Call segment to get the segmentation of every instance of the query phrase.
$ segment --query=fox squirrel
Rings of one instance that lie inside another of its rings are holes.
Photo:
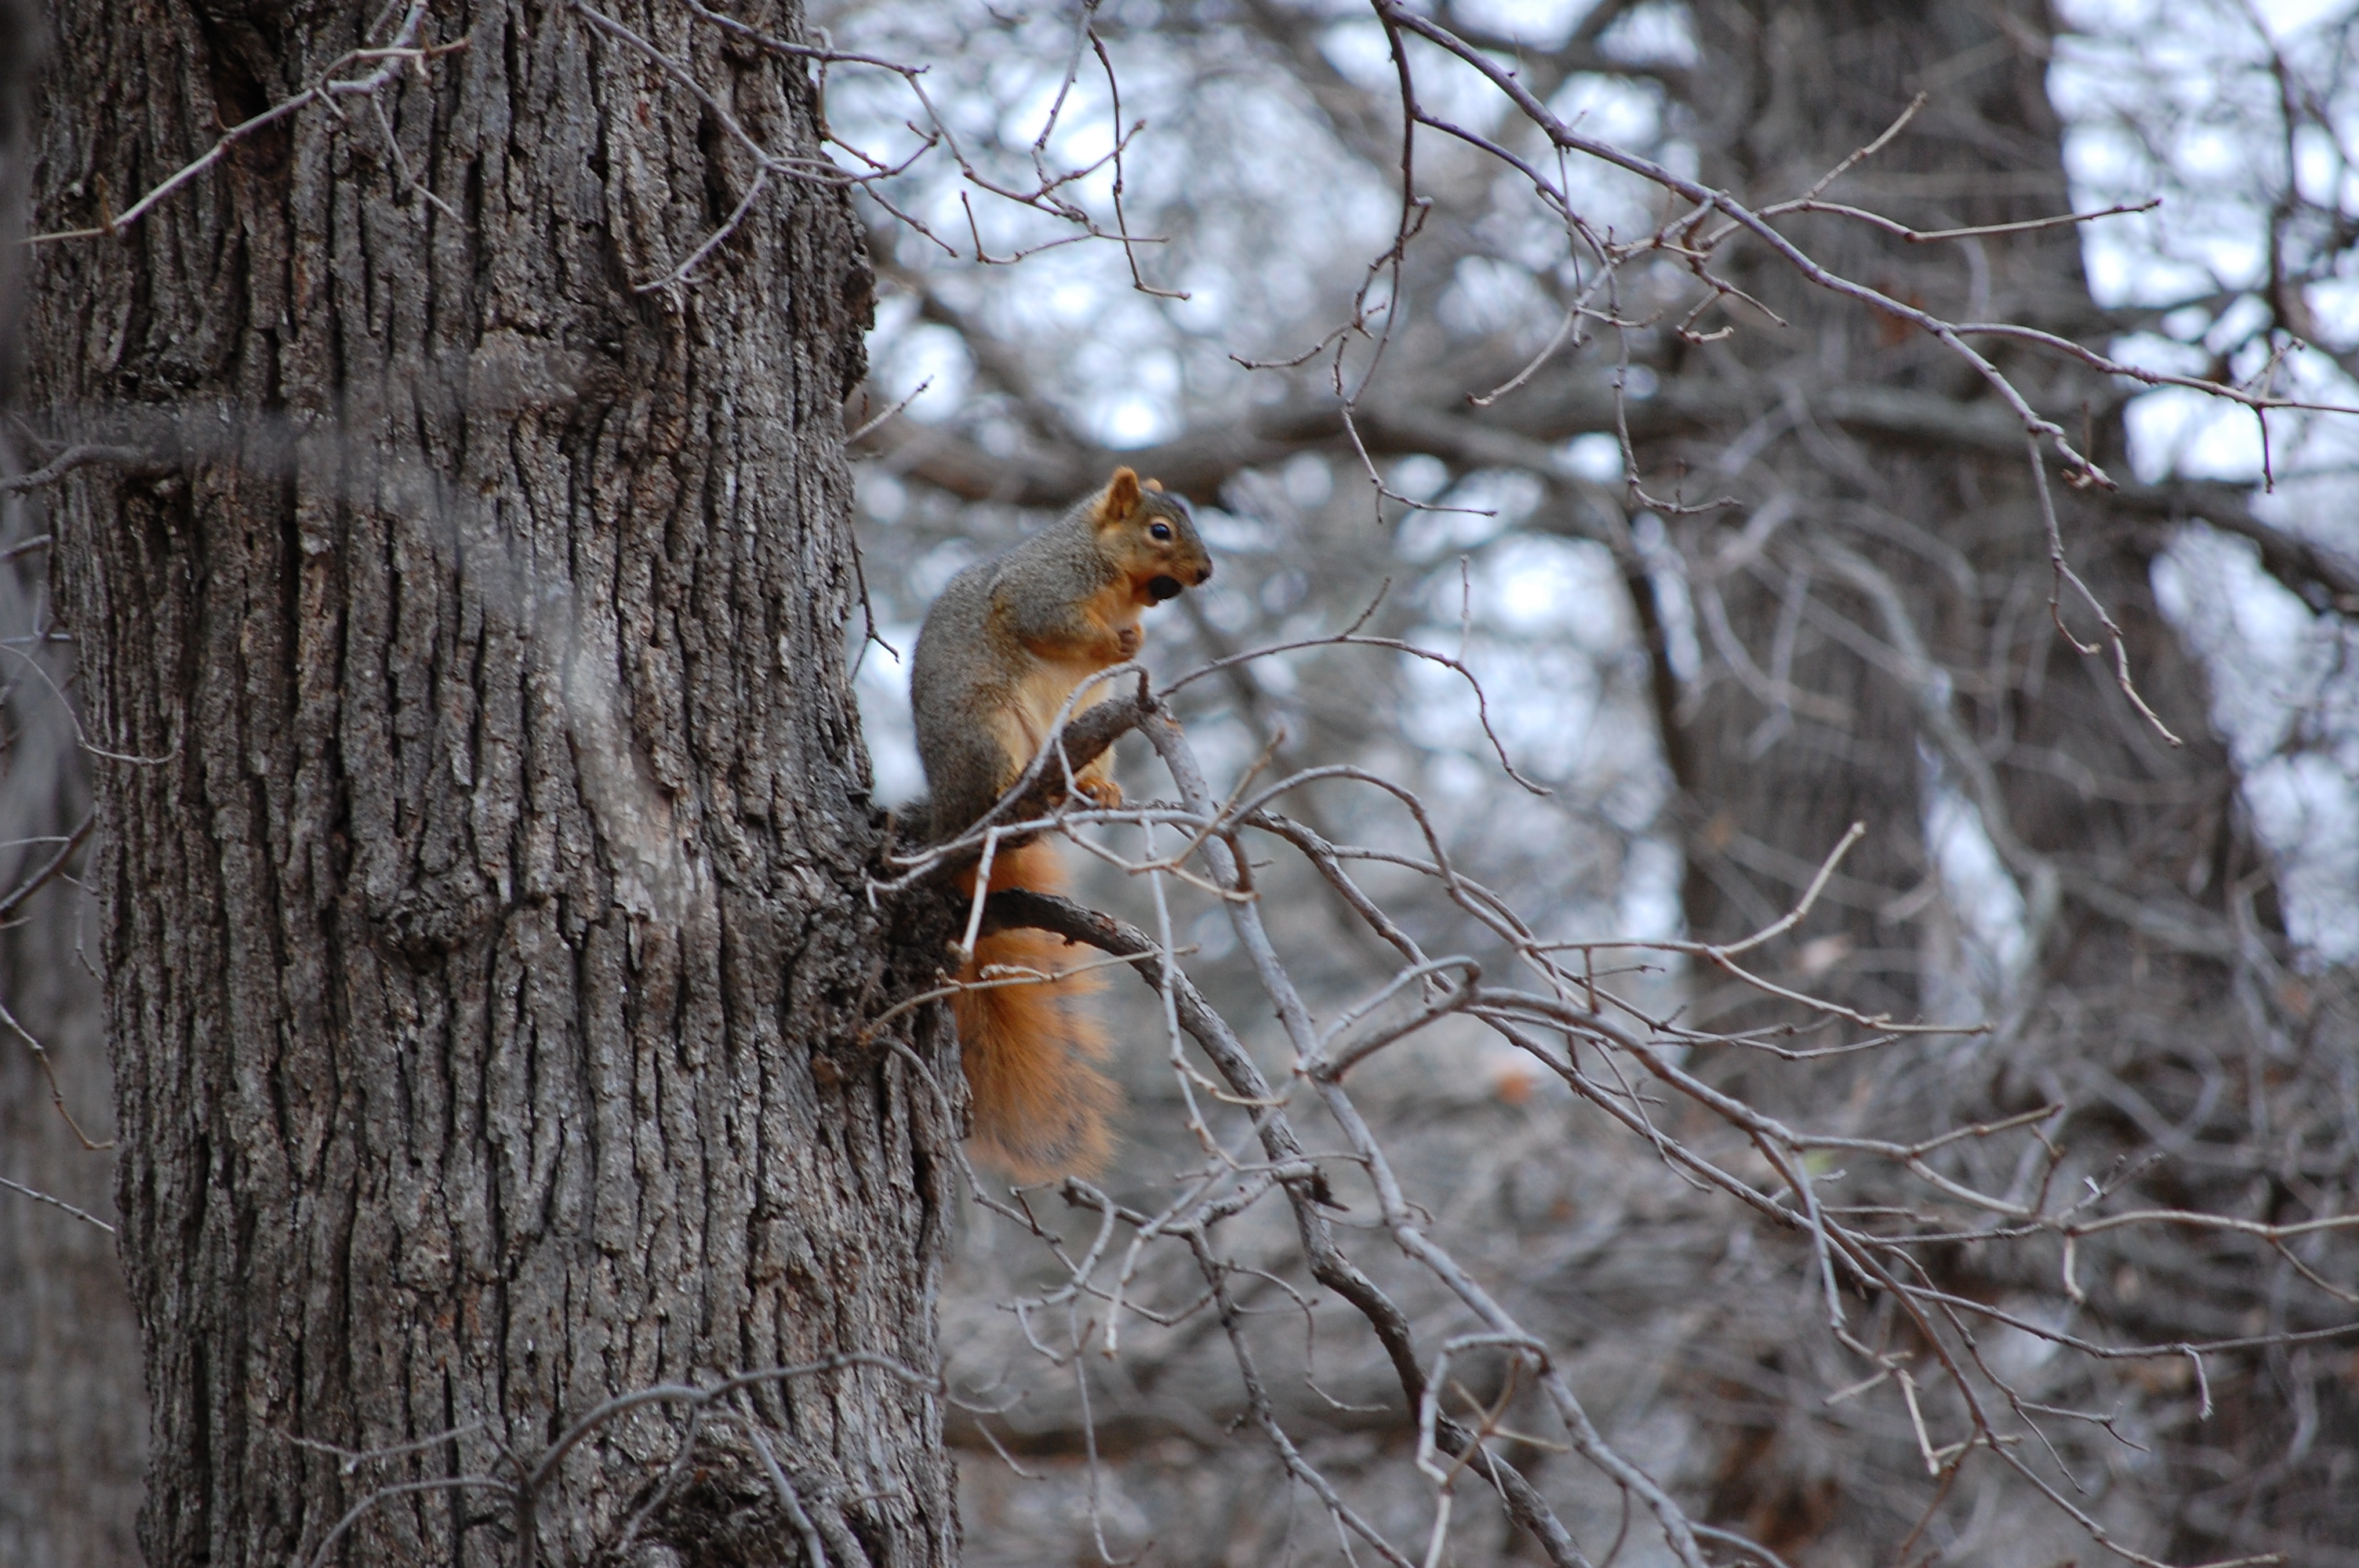
[[[1213,568],[1185,502],[1120,467],[1103,490],[1037,535],[954,577],[927,614],[910,670],[918,748],[930,792],[929,827],[934,841],[951,839],[982,817],[1029,766],[1066,699],[1098,672],[1134,657],[1141,645],[1140,611],[1209,579]],[[1102,1027],[1078,1002],[1099,987],[1093,976],[1066,975],[1057,958],[1064,942],[1040,930],[1013,929],[982,936],[958,979],[988,981],[1001,968],[1017,982],[960,991],[952,1003],[979,1141],[995,1161],[1024,1180],[1099,1169],[1110,1150],[1106,1123],[1116,1092],[1093,1064],[1108,1049]],[[1038,840],[1002,849],[992,860],[990,888],[1059,892],[1064,881],[1055,846]],[[1102,806],[1120,803],[1109,752],[1074,773],[1079,790]],[[1114,694],[1110,684],[1076,700],[1075,714]],[[971,898],[976,871],[969,868],[958,885]],[[1048,983],[1022,983],[1026,972],[1061,977]]]

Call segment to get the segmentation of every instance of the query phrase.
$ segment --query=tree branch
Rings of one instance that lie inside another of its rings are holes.
[[[2264,568],[2314,609],[2332,608],[2347,614],[2359,613],[2359,561],[2324,545],[2303,538],[2254,514],[2250,505],[2250,487],[2213,481],[2180,480],[2152,486],[2125,485],[2111,499],[2119,511],[2178,522],[2199,520],[2256,544]]]

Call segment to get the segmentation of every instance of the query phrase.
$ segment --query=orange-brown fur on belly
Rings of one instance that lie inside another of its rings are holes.
[[[1123,662],[1136,653],[1140,610],[1153,602],[1142,579],[1107,584],[1082,604],[1082,613],[1099,637],[1096,646],[1027,643],[1037,662],[1017,687],[1012,703],[991,713],[987,720],[1011,762],[1011,773],[1000,783],[1003,790],[1015,782],[1039,750],[1068,697],[1100,671]],[[1111,776],[1113,755],[1109,750],[1075,773],[1076,783],[1102,804],[1118,804],[1120,794]],[[1115,696],[1115,682],[1099,682],[1076,702],[1066,721]]]

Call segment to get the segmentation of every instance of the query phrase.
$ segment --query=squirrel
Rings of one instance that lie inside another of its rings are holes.
[[[963,569],[948,584],[927,615],[912,658],[911,687],[918,749],[930,793],[929,838],[951,840],[986,814],[1033,762],[1065,701],[1099,672],[1135,657],[1141,644],[1140,611],[1211,579],[1213,568],[1185,501],[1122,466],[1102,492],[999,556]],[[1116,1092],[1094,1064],[1109,1048],[1103,1030],[1080,1000],[1100,987],[1094,976],[1068,973],[1056,959],[1064,941],[1038,929],[1011,929],[982,936],[962,969],[952,1008],[973,1109],[974,1136],[989,1157],[1024,1181],[1100,1170],[1111,1151],[1107,1123]],[[1036,840],[1001,848],[992,860],[990,891],[1017,888],[1055,894],[1064,887],[1060,858],[1053,844]],[[1121,803],[1110,751],[1073,773],[1078,789],[1101,807]],[[1074,714],[1114,695],[1111,682],[1076,699]],[[960,892],[973,897],[975,869],[960,875]]]

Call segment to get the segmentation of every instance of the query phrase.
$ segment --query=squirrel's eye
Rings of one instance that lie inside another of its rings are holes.
[[[1157,523],[1150,526],[1151,536],[1159,541],[1168,541],[1173,536],[1168,524]]]

